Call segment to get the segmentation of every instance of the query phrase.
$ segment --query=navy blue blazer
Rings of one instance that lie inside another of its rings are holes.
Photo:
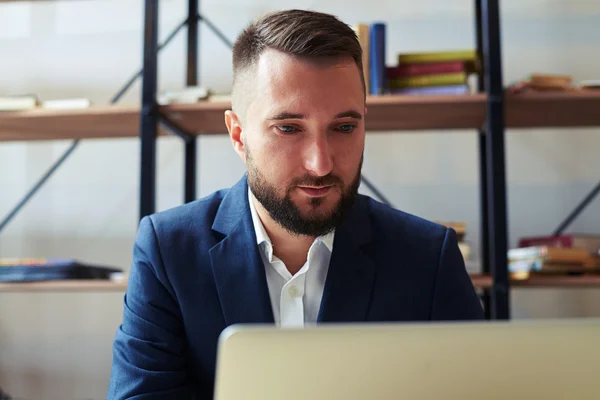
[[[247,199],[247,182],[245,177],[232,188],[217,192],[203,199],[143,218],[140,224],[133,252],[133,261],[124,302],[123,320],[115,336],[108,399],[183,399],[187,398],[210,399],[213,395],[218,337],[227,326],[239,323],[274,323],[264,266],[259,254]],[[465,268],[454,231],[381,204],[360,194],[344,223],[336,229],[333,250],[318,319],[320,323],[333,322],[471,320],[484,318],[480,301]]]

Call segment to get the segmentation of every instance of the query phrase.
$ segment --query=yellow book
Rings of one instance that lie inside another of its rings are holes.
[[[417,63],[424,63],[445,62],[454,61],[475,62],[477,58],[477,54],[476,50],[456,50],[454,51],[428,52],[416,53],[402,53],[398,55],[398,61],[399,65]]]
[[[362,56],[363,72],[366,88],[366,92],[370,94],[370,70],[369,45],[370,41],[369,30],[369,25],[364,23],[358,23],[352,27],[356,34],[362,49]]]
[[[416,76],[392,79],[389,80],[389,87],[392,89],[409,88],[422,87],[437,86],[458,85],[465,84],[467,79],[467,74],[463,72],[461,73],[456,73],[433,75],[428,75]]]

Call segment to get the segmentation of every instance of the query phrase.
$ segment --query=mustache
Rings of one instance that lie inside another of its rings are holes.
[[[289,187],[290,188],[297,186],[329,186],[338,185],[343,187],[343,182],[341,178],[335,175],[330,174],[320,177],[316,177],[308,175],[304,176],[295,178],[290,182]]]

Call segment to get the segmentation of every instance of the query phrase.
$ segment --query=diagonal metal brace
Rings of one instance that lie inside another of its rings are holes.
[[[233,43],[209,20],[201,14],[199,12],[198,17],[199,20],[204,22],[211,31],[227,46],[231,49],[232,47],[233,49]]]
[[[163,126],[167,128],[168,131],[177,136],[183,140],[187,143],[191,142],[196,136],[188,131],[184,128],[178,123],[169,118],[166,114],[159,110],[158,113],[159,121]]]
[[[600,192],[600,181],[595,188],[585,197],[571,213],[559,226],[552,235],[557,236],[563,233],[564,231],[577,217],[592,201]]]

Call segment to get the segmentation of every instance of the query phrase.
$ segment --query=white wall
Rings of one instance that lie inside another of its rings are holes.
[[[85,96],[103,105],[141,64],[142,0],[80,1],[0,4],[0,94],[37,93],[42,99],[66,96]],[[71,257],[128,268],[138,215],[139,143],[134,139],[85,141],[70,159],[0,235],[0,256],[42,256]],[[0,293],[0,385],[17,397],[41,399],[99,399],[105,396],[111,361],[111,341],[121,317],[122,293],[46,294]],[[469,132],[373,134],[368,136],[364,172],[399,208],[432,219],[466,220],[469,225],[468,239],[477,245],[479,241],[477,146],[475,133]],[[600,178],[599,129],[509,131],[506,140],[510,244],[514,245],[521,235],[549,233]],[[339,0],[203,0],[200,10],[232,39],[254,17],[276,8],[311,8],[336,14],[349,23],[383,19],[389,24],[388,63],[394,62],[396,52],[474,47],[473,2],[383,0],[351,3]],[[578,79],[596,79],[600,70],[600,3],[592,1],[528,0],[502,3],[504,82],[512,82],[532,72],[571,73]],[[66,142],[0,143],[0,216],[4,216],[70,143]],[[600,316],[600,290],[513,290],[513,314],[517,318]],[[204,137],[199,140],[199,194],[203,196],[219,188],[235,183],[244,170],[225,137]],[[182,198],[182,144],[174,138],[161,138],[159,146],[158,209],[179,205]],[[201,29],[201,83],[225,92],[230,88],[230,53],[204,25]],[[180,35],[160,57],[160,88],[177,87],[185,83],[185,35]],[[186,0],[161,0],[160,37],[164,36],[186,16]],[[575,231],[600,233],[600,199],[595,201],[570,228]],[[140,96],[139,81],[122,103],[138,103]]]

